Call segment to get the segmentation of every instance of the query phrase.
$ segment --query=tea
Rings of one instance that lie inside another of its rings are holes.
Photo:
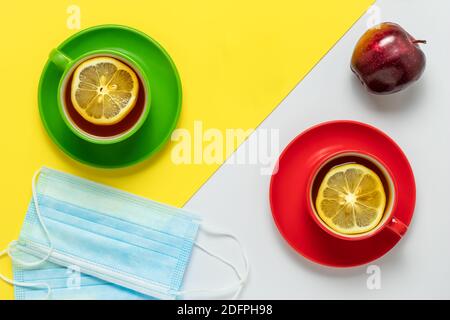
[[[348,236],[359,235],[371,232],[384,222],[387,216],[386,212],[390,212],[392,205],[392,182],[386,170],[376,160],[364,155],[352,154],[342,154],[327,161],[318,170],[311,187],[311,200],[315,213],[322,223],[334,232]]]
[[[147,96],[142,78],[135,68],[123,60],[116,57],[113,58],[116,59],[125,64],[134,71],[137,77],[140,90],[139,89],[135,105],[133,108],[122,120],[115,124],[109,125],[98,125],[88,121],[80,115],[80,114],[75,108],[71,99],[71,86],[75,71],[77,66],[74,66],[66,78],[63,87],[63,91],[61,95],[63,98],[63,106],[64,112],[73,128],[82,134],[95,139],[104,140],[117,138],[131,131],[139,121],[144,114],[147,102]]]
[[[355,163],[360,164],[366,167],[375,172],[380,179],[382,183],[387,197],[386,202],[389,203],[389,196],[391,189],[390,185],[387,180],[384,172],[370,159],[357,155],[343,155],[332,159],[323,165],[319,170],[313,182],[311,191],[314,204],[316,199],[319,187],[325,176],[333,167],[344,164],[351,163]]]

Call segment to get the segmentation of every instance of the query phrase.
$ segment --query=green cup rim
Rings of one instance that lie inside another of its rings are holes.
[[[65,124],[72,132],[80,138],[91,143],[103,145],[108,144],[112,144],[121,142],[129,138],[139,130],[145,122],[148,116],[151,106],[151,91],[147,75],[144,73],[138,62],[128,55],[118,50],[108,49],[100,49],[96,50],[93,50],[71,60],[71,61],[66,67],[59,81],[57,96],[58,109]],[[97,139],[81,132],[68,120],[62,101],[61,93],[63,85],[68,75],[73,69],[81,61],[90,57],[91,56],[101,56],[101,55],[117,57],[117,58],[122,59],[131,64],[131,67],[137,71],[144,87],[145,93],[145,103],[143,113],[135,124],[126,133],[122,134],[115,138]],[[56,48],[56,50],[64,54],[64,52],[59,49],[64,43]],[[50,59],[49,63],[53,63]]]

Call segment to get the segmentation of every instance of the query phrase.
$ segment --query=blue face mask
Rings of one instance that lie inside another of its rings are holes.
[[[33,196],[18,241],[14,241],[1,255],[8,254],[14,261],[14,282],[1,275],[2,279],[16,285],[16,299],[36,299],[48,297],[55,299],[174,299],[190,294],[215,293],[221,295],[234,290],[236,298],[248,277],[248,261],[243,251],[246,272],[241,273],[235,266],[219,256],[213,254],[195,241],[199,229],[237,240],[234,236],[224,233],[212,232],[201,223],[199,217],[188,212],[152,201],[118,190],[43,167],[40,172],[38,184],[33,178]],[[217,258],[235,271],[239,280],[231,286],[217,290],[180,291],[184,275],[194,246]]]

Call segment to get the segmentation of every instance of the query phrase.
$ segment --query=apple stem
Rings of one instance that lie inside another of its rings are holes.
[[[414,40],[413,43],[417,44],[417,43],[421,44],[425,44],[428,42],[425,40]]]

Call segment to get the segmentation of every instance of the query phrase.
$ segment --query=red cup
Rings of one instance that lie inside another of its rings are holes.
[[[358,150],[343,150],[325,155],[317,160],[312,167],[311,173],[307,183],[307,209],[310,215],[320,228],[330,235],[336,238],[352,241],[363,240],[372,237],[386,229],[388,229],[400,237],[404,235],[407,230],[407,225],[395,216],[397,209],[398,191],[397,182],[390,169],[377,157],[364,151]],[[352,162],[356,162],[370,168],[378,174],[383,183],[387,197],[387,202],[383,216],[381,220],[376,227],[364,233],[358,234],[345,234],[337,232],[330,227],[321,219],[316,210],[315,205],[315,197],[319,186],[324,176],[333,166]]]

